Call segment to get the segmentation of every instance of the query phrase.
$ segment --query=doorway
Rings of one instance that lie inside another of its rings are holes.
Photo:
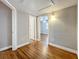
[[[44,15],[45,16],[40,16],[40,34],[41,40],[44,44],[48,44],[48,16]]]

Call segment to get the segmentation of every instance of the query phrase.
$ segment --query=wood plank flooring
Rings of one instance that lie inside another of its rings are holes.
[[[45,46],[39,41],[36,41],[32,42],[32,43],[27,45],[20,48],[15,51],[11,51],[11,49],[9,50],[5,50],[7,51],[0,52],[0,59],[78,59],[76,54],[71,53],[58,48],[50,46],[49,44],[49,46]]]

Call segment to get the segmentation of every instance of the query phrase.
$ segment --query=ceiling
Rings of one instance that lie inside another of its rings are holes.
[[[50,5],[50,3],[51,5],[50,0],[8,0],[9,2],[19,10],[29,13],[33,15],[37,15],[36,16],[41,14],[48,13],[59,10],[65,8],[72,6],[77,4],[77,0],[53,0],[55,4],[45,9],[41,10],[40,9],[44,8]]]

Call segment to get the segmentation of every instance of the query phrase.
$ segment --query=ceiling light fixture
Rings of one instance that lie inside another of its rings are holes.
[[[46,9],[52,6],[52,5],[56,5],[55,4],[53,0],[49,0],[50,3],[51,4],[43,8],[39,9],[39,11]]]
[[[52,0],[50,0],[51,4],[51,5],[55,5],[54,1]]]

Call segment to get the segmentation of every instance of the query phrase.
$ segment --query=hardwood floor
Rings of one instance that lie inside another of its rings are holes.
[[[11,51],[11,49],[9,50],[5,50],[7,51],[0,52],[0,59],[77,59],[77,55],[63,50],[61,49],[59,49],[55,47],[53,47],[49,45],[50,46],[45,46],[39,41],[36,41],[32,42],[32,43],[27,45],[20,48],[15,51]]]

